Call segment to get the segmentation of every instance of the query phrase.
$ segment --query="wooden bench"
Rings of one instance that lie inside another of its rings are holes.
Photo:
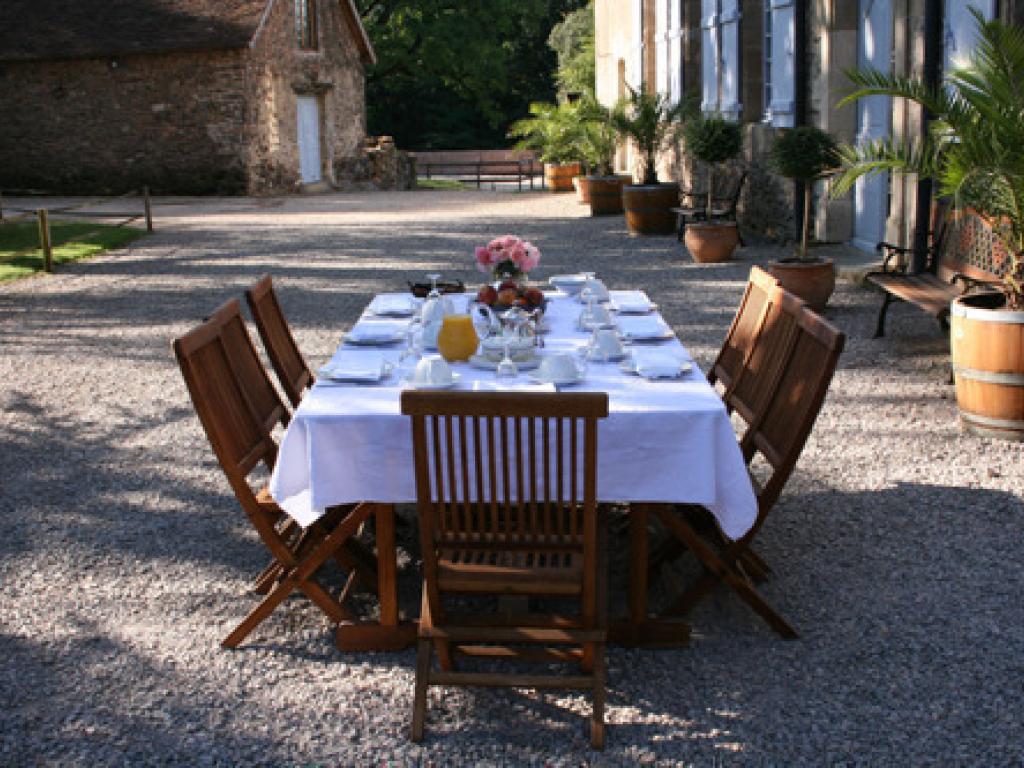
[[[1005,268],[1004,262],[993,255],[999,252],[995,247],[997,240],[990,227],[976,213],[951,214],[947,202],[934,205],[925,272],[909,273],[913,250],[882,241],[875,247],[883,257],[882,269],[866,275],[865,280],[883,291],[883,302],[879,312],[874,339],[884,336],[886,314],[891,304],[899,300],[912,304],[938,320],[943,329],[947,329],[951,301],[967,291],[995,289]]]
[[[485,183],[516,182],[518,190],[522,190],[524,181],[529,182],[529,188],[534,189],[534,176],[540,176],[542,189],[544,185],[543,165],[532,151],[499,149],[501,150],[453,150],[415,153],[417,174],[428,179],[438,176],[452,179],[464,183],[475,183],[478,189]]]

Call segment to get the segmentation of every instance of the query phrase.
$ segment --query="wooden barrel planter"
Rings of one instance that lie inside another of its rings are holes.
[[[625,185],[622,189],[622,203],[625,213],[627,225],[631,233],[645,235],[657,235],[674,234],[676,230],[676,216],[670,209],[679,205],[679,186],[675,183],[652,185]]]
[[[631,181],[631,177],[626,176],[586,177],[589,184],[589,200],[592,216],[619,214],[623,213],[622,188]]]
[[[573,183],[577,197],[577,202],[581,204],[589,204],[590,200],[590,192],[591,188],[590,181],[590,177],[584,176],[578,176],[573,178]]]
[[[999,293],[985,293],[959,297],[953,301],[951,308],[951,350],[957,400],[963,427],[968,431],[979,435],[1024,442],[1024,311],[1001,310],[1006,299]]]
[[[580,175],[580,163],[570,163],[568,164],[545,164],[545,182],[550,191],[555,192],[569,192],[573,191],[573,178]]]

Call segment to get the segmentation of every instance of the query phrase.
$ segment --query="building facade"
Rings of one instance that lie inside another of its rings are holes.
[[[349,185],[366,163],[364,69],[375,57],[352,0],[5,0],[0,17],[0,145],[0,187],[86,193],[127,191],[145,185],[164,193],[260,193],[296,190],[305,184]]]
[[[775,131],[799,125],[816,125],[847,144],[892,137],[899,139],[918,137],[926,126],[920,110],[885,97],[873,97],[839,108],[838,103],[849,90],[847,70],[866,67],[938,81],[942,73],[968,57],[975,41],[973,6],[987,19],[998,18],[1014,23],[1024,22],[1024,3],[1019,0],[596,0],[597,96],[609,106],[630,87],[662,93],[674,101],[685,98],[705,112],[716,112],[744,124],[745,146],[742,163],[750,179],[740,204],[740,224],[756,239],[785,240],[794,236],[797,191],[791,183],[773,175],[766,161]],[[870,251],[880,239],[909,244],[923,235],[929,196],[915,178],[862,178],[847,199],[832,200],[824,182],[817,185],[812,215],[815,235],[819,241],[846,242]],[[690,184],[693,171],[681,158],[681,147],[671,147],[662,155],[661,174]],[[630,168],[633,159],[623,150],[618,159],[622,171]]]

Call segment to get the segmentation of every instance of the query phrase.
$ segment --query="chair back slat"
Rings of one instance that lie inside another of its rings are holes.
[[[261,278],[253,287],[246,291],[246,299],[261,338],[275,372],[285,393],[293,407],[297,406],[306,388],[312,386],[314,377],[301,353],[283,313],[272,283],[271,277],[267,275]]]
[[[708,374],[709,383],[719,382],[728,391],[733,387],[737,377],[741,376],[770,305],[770,300],[778,286],[778,280],[759,267],[753,266],[739,306],[727,333],[721,349]]]
[[[421,509],[431,526],[431,542],[519,542],[524,548],[540,546],[564,546],[580,539],[584,532],[584,511],[593,505],[597,488],[588,483],[586,457],[577,457],[578,449],[596,441],[596,429],[588,440],[585,427],[607,412],[606,394],[522,395],[509,399],[505,393],[439,393],[403,392],[402,411],[413,417],[414,448],[417,464],[417,495]],[[551,397],[575,407],[573,415],[563,416],[548,402]],[[467,408],[466,401],[480,403],[477,412]],[[499,402],[515,405],[502,411]],[[583,486],[583,498],[578,498],[577,487]]]
[[[743,437],[741,447],[747,460],[759,452],[771,466],[771,474],[758,495],[759,519],[755,529],[759,526],[768,510],[774,505],[797,462],[823,403],[845,343],[845,335],[827,321],[806,307],[801,307],[796,317],[796,331],[783,351],[783,364],[762,412]]]

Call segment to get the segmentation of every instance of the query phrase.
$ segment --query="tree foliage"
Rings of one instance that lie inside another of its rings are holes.
[[[633,139],[643,159],[643,184],[658,184],[656,160],[657,152],[670,138],[674,138],[680,127],[680,122],[690,111],[689,105],[684,102],[673,105],[665,95],[648,93],[627,86],[628,92],[615,106],[611,114],[611,123],[622,139]]]
[[[554,98],[556,56],[545,43],[553,27],[567,13],[586,5],[586,0],[489,0],[485,3],[460,0],[356,0],[361,16],[376,50],[378,63],[367,71],[368,133],[393,135],[400,147],[408,149],[472,148],[505,146],[508,125],[514,117],[526,114],[530,103]]]
[[[558,66],[555,74],[560,97],[565,97],[569,94],[593,95],[595,91],[596,69],[594,14],[593,1],[585,6],[565,15],[564,19],[553,27],[548,39],[548,45],[556,54]]]

